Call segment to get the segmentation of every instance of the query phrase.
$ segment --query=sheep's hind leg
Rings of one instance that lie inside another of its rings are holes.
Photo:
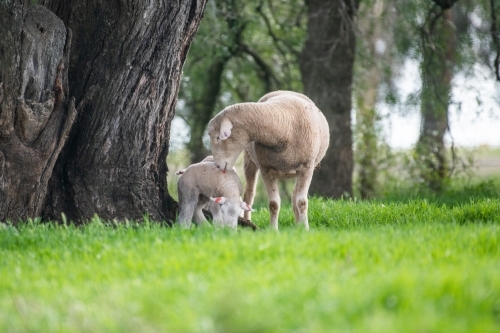
[[[276,178],[271,176],[266,173],[262,172],[262,177],[268,194],[270,217],[270,225],[272,229],[278,230],[278,220],[280,208],[280,196],[277,182]]]
[[[253,205],[256,191],[257,178],[258,172],[258,168],[251,160],[248,152],[245,149],[244,158],[244,174],[246,182],[244,196],[244,202],[251,206]],[[251,211],[244,211],[244,218],[250,221],[251,217]]]
[[[306,230],[309,230],[308,217],[308,191],[312,178],[312,170],[306,172],[306,173],[297,177],[295,185],[292,196],[292,205],[294,213],[296,225],[303,225]]]

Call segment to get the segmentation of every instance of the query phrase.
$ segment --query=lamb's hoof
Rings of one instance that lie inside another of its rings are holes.
[[[254,223],[249,220],[247,220],[241,217],[238,217],[238,225],[244,227],[253,228],[251,229],[255,231],[260,229],[254,224]]]

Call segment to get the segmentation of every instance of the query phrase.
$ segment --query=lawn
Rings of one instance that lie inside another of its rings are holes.
[[[168,228],[152,222],[114,226],[104,223],[97,218],[84,227],[31,223],[16,228],[6,225],[0,226],[0,332],[500,332],[500,198],[480,198],[450,205],[419,199],[381,202],[331,201],[314,197],[310,202],[310,231],[297,230],[293,225],[293,215],[289,206],[284,205],[280,219],[280,233],[267,230],[268,211],[260,208],[252,218],[262,229],[256,232],[240,229],[236,232],[206,228],[187,230]]]

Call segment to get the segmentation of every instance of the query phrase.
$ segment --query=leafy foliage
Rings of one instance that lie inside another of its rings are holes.
[[[206,126],[213,115],[228,105],[240,102],[256,101],[267,92],[278,89],[285,89],[301,91],[301,84],[297,58],[305,36],[305,13],[302,0],[284,1],[257,0],[242,2],[231,0],[211,0],[207,5],[205,17],[202,22],[197,36],[192,45],[184,70],[179,97],[177,113],[191,129],[191,140],[188,147],[198,161],[202,155],[207,153],[201,144]]]
[[[412,170],[414,184],[421,185],[423,180],[437,191],[442,190],[451,183],[450,176],[459,169],[466,168],[470,170],[473,164],[467,155],[460,154],[451,142],[444,142],[443,133],[449,131],[447,117],[448,109],[453,107],[460,112],[462,106],[451,93],[451,88],[456,85],[455,79],[447,86],[442,84],[449,77],[472,78],[477,74],[477,65],[492,66],[496,48],[492,44],[492,21],[490,17],[496,10],[490,6],[491,1],[373,1],[360,8],[355,90],[356,112],[356,154],[358,191],[362,197],[376,196],[380,189],[379,184],[385,178],[392,176],[383,170],[394,170],[389,165],[403,161],[402,167]],[[380,122],[383,117],[380,110],[381,103],[394,106],[390,112],[398,111],[405,115],[414,110],[421,109],[422,119],[420,140],[413,154],[408,159],[395,161],[393,153],[384,142],[384,137]],[[405,96],[401,96],[394,83],[408,61],[420,62],[421,87]],[[444,38],[445,43],[439,42],[437,35],[442,27],[437,23],[443,20],[443,10],[452,4],[453,36]],[[483,111],[483,100],[490,98],[477,92],[477,114]],[[370,90],[377,93],[377,107],[374,102],[368,103]],[[436,76],[445,65],[450,66],[452,70]],[[376,45],[382,45],[383,53],[376,53]],[[450,155],[444,144],[452,146]],[[455,38],[453,45],[444,45]],[[376,17],[384,17],[383,24]],[[454,55],[449,51],[454,47]],[[444,52],[446,59],[441,59]]]
[[[210,0],[207,5],[206,13],[190,51],[184,70],[177,112],[190,128],[191,138],[187,147],[190,153],[191,162],[197,162],[208,154],[208,140],[203,138],[207,123],[213,115],[228,105],[240,102],[254,101],[270,90],[287,89],[302,91],[301,75],[298,66],[298,57],[303,47],[306,33],[306,10],[303,0],[284,1],[256,0],[241,2],[230,0]],[[402,161],[388,145],[382,124],[390,114],[382,112],[381,105],[390,106],[389,112],[399,112],[405,115],[422,107],[422,86],[405,96],[397,89],[396,82],[410,61],[423,63],[422,40],[432,21],[430,14],[438,11],[441,2],[424,0],[414,1],[372,0],[361,2],[357,17],[357,41],[353,96],[356,119],[354,130],[356,171],[356,193],[363,197],[375,197],[383,195],[383,183],[395,167],[409,170],[403,181],[410,181],[420,188],[428,168],[440,163],[431,155],[426,163],[422,158],[431,154],[433,149],[420,148],[424,153],[411,155]],[[473,1],[468,0],[454,2],[453,11],[457,48],[453,71],[465,77],[471,77],[477,73],[474,69],[477,64],[492,65],[494,55],[491,33],[491,8],[489,0]],[[457,169],[471,168],[473,164],[468,156],[454,152],[449,155],[446,176],[452,176]],[[482,112],[482,94],[477,92],[477,112]],[[462,106],[451,97],[448,105],[460,110]],[[443,184],[446,188],[450,182],[448,178]],[[426,71],[422,64],[421,73]]]

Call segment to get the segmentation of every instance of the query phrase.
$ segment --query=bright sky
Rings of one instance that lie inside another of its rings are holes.
[[[477,146],[481,145],[500,146],[500,84],[493,79],[491,69],[476,66],[474,70],[474,77],[467,79],[461,76],[455,78],[452,98],[454,102],[450,109],[450,130],[456,146]],[[391,147],[398,148],[408,148],[415,144],[419,134],[420,118],[418,110],[409,110],[405,116],[393,111],[385,123],[388,142]],[[399,79],[398,84],[403,95],[407,95],[418,90],[421,84],[417,64],[409,62],[405,66],[404,75]],[[451,138],[448,134],[446,142],[451,143]],[[482,100],[482,104],[478,104],[478,100]]]

